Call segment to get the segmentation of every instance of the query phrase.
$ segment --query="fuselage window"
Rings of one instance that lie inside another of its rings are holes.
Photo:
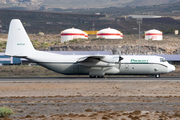
[[[166,62],[166,59],[164,58],[160,58],[160,62]]]

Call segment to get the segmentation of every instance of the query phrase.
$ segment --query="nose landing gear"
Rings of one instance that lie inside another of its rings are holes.
[[[156,74],[155,77],[156,78],[160,78],[160,74]]]

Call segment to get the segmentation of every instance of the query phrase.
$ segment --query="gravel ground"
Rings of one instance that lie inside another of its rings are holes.
[[[9,116],[9,119],[17,120],[21,119],[25,119],[30,120],[35,119],[46,120],[44,119],[53,120],[98,120],[102,119],[113,120],[136,120],[159,119],[176,120],[180,119],[180,96],[179,92],[180,81],[109,81],[106,80],[102,81],[76,81],[44,82],[0,82],[0,106],[6,106],[12,109],[16,114]]]

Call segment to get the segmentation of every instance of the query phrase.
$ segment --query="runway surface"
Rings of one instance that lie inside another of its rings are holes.
[[[0,80],[0,82],[5,81],[10,81],[8,82],[15,81],[19,81],[23,82],[32,81],[102,81],[106,80],[107,81],[160,81],[158,80],[163,81],[179,81],[180,79],[180,77],[163,77],[159,78],[149,77],[111,77],[101,78],[97,78],[81,77],[1,77]]]

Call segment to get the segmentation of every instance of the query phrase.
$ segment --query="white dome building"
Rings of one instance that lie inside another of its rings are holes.
[[[103,29],[97,32],[97,38],[101,38],[110,39],[123,39],[123,34],[117,30],[115,29],[109,28],[105,28],[107,29]]]
[[[161,31],[154,29],[150,30],[145,32],[145,40],[162,40],[163,39],[162,35],[163,37],[163,33]]]
[[[61,32],[60,37],[61,35],[61,43],[65,43],[63,42],[71,40],[78,38],[76,39],[80,38],[87,39],[88,38],[88,34],[81,30],[80,29],[70,28],[71,29],[67,29]]]

